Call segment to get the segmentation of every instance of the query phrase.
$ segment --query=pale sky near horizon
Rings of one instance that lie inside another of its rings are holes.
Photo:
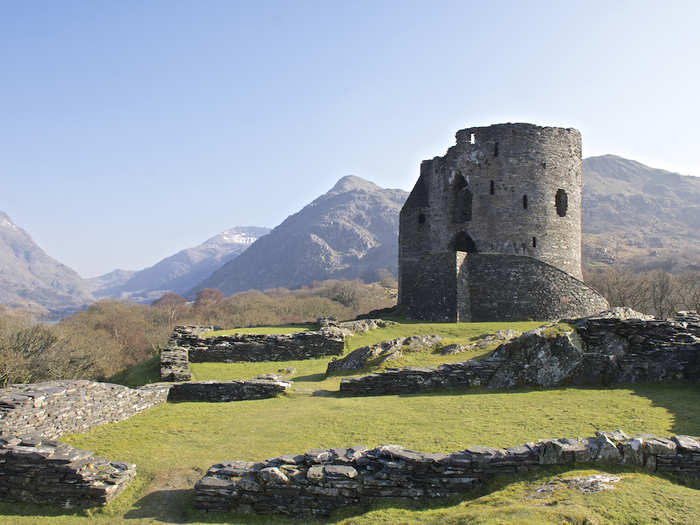
[[[235,225],[274,226],[331,187],[341,177],[352,173],[383,186],[410,189],[417,178],[420,160],[445,153],[459,128],[502,122],[526,122],[577,127],[583,133],[584,157],[610,153],[683,174],[700,175],[700,1],[530,1],[526,2],[296,1],[47,1],[0,1],[0,207],[49,254],[89,278],[118,268],[140,269]]]

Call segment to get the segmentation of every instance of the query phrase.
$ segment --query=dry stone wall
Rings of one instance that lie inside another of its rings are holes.
[[[20,437],[1,435],[0,440],[0,500],[59,505],[65,508],[102,506],[106,504],[123,490],[136,474],[135,465],[96,457],[90,452],[74,448],[62,443],[37,436],[27,435]]]
[[[565,385],[602,385],[639,382],[654,382],[678,379],[693,381],[700,381],[700,323],[696,315],[680,316],[673,320],[621,319],[605,315],[569,320],[577,330],[549,337],[540,329],[526,333],[496,349],[490,357],[431,368],[412,367],[391,369],[357,378],[344,378],[339,386],[342,395],[375,395],[405,393],[460,387],[481,386],[498,389],[508,389],[531,386],[551,387]]]
[[[181,383],[174,384],[170,389],[167,401],[221,402],[252,400],[270,398],[284,392],[290,388],[291,383],[286,381],[257,379],[249,380],[215,381],[204,381]]]
[[[700,441],[696,437],[680,436],[665,438],[648,435],[628,436],[621,431],[611,432],[597,432],[595,437],[571,439],[551,439],[509,448],[474,446],[449,454],[441,454],[414,452],[395,445],[382,446],[369,450],[363,448],[312,450],[300,455],[288,455],[256,463],[235,461],[213,465],[195,487],[194,507],[204,510],[287,514],[298,517],[324,516],[341,507],[363,505],[389,498],[443,498],[456,495],[482,485],[484,481],[494,476],[529,472],[550,465],[568,465],[597,463],[646,467],[650,471],[700,478]]]
[[[344,336],[332,330],[323,329],[319,331],[305,331],[292,334],[272,335],[246,334],[236,334],[200,339],[196,346],[188,348],[190,362],[280,361],[311,359],[332,355],[341,355],[344,351]]]
[[[47,438],[56,438],[66,433],[81,432],[98,425],[124,420],[142,411],[166,401],[168,395],[169,385],[155,384],[133,389],[120,385],[82,380],[62,380],[41,383],[12,385],[8,388],[0,389],[0,435],[14,435],[37,434]]]
[[[307,331],[291,334],[260,335],[256,334],[236,334],[205,338],[200,335],[216,327],[186,326],[179,326],[174,329],[166,349],[161,351],[160,370],[162,381],[189,381],[191,377],[189,362],[280,361],[310,359],[331,355],[343,355],[345,336],[356,331],[365,331],[379,326],[376,320],[367,320],[353,324],[339,323],[327,326],[318,331]]]

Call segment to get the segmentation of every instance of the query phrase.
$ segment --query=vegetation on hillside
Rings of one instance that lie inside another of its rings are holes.
[[[139,363],[153,358],[166,343],[173,327],[178,324],[198,324],[236,327],[311,322],[324,315],[346,320],[373,309],[391,306],[395,300],[395,290],[390,283],[367,284],[356,281],[326,281],[293,291],[281,288],[263,292],[249,291],[226,298],[217,290],[202,290],[194,302],[188,302],[176,294],[168,293],[149,306],[111,300],[102,300],[54,325],[37,323],[27,314],[0,309],[0,387],[7,384],[69,378],[105,379]]]
[[[603,294],[612,306],[626,306],[638,311],[656,316],[660,318],[665,318],[680,310],[693,310],[700,311],[700,271],[689,271],[679,274],[672,274],[662,270],[657,270],[639,273],[627,270],[620,266],[614,267],[599,267],[584,272],[585,281]]]

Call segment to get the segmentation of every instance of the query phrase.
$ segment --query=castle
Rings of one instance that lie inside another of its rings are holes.
[[[399,302],[411,318],[435,321],[541,320],[589,315],[607,309],[607,301],[597,292],[582,282],[581,259],[581,209],[582,169],[580,132],[571,128],[543,127],[530,124],[499,124],[486,127],[469,128],[457,132],[455,145],[443,156],[422,162],[419,178],[400,214],[399,239]]]

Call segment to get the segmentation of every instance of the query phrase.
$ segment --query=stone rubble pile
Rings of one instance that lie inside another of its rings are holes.
[[[123,490],[136,474],[135,465],[93,456],[91,452],[80,450],[59,442],[32,435],[18,437],[3,435],[0,438],[0,500],[33,503],[50,503],[67,508],[78,507],[92,507],[105,505]]]
[[[370,365],[377,366],[385,362],[400,358],[404,353],[419,352],[436,346],[444,339],[440,335],[416,335],[415,336],[403,337],[358,348],[341,359],[334,359],[328,363],[326,374],[330,374],[339,371],[360,370]]]
[[[195,486],[194,507],[203,510],[286,514],[298,517],[324,516],[341,507],[367,504],[387,498],[443,498],[459,494],[480,485],[492,476],[521,473],[539,469],[546,465],[601,464],[642,466],[653,472],[663,472],[700,479],[700,439],[688,436],[675,436],[667,439],[650,435],[628,436],[621,431],[597,432],[595,437],[571,439],[551,439],[509,448],[473,446],[451,454],[424,453],[407,450],[397,445],[387,445],[368,450],[364,447],[344,449],[314,450],[298,455],[287,455],[255,463],[251,462],[233,461],[213,465]]]
[[[262,399],[274,397],[290,388],[291,382],[278,380],[258,379],[248,380],[216,381],[200,381],[174,384],[170,389],[167,401],[219,402],[225,402]]]
[[[36,434],[49,438],[55,438],[67,433],[82,432],[99,425],[123,420],[151,407],[166,402],[170,385],[152,384],[137,389],[133,389],[120,385],[82,380],[61,380],[34,384],[16,384],[0,390],[0,434],[13,435]]]
[[[530,331],[498,347],[489,357],[431,368],[395,368],[357,378],[344,378],[340,385],[340,393],[347,395],[374,395],[415,392],[458,387],[481,386],[497,389],[508,389],[531,386],[594,385],[641,382],[654,382],[678,379],[700,381],[700,323],[694,314],[677,315],[673,320],[643,319],[604,314],[566,321],[575,327],[575,331],[549,336],[541,329]]]

